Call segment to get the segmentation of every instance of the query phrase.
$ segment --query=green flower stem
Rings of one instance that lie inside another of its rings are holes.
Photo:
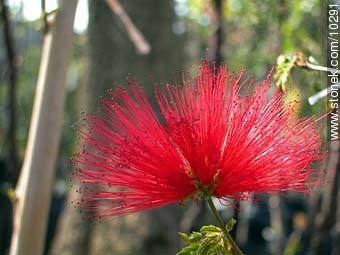
[[[222,219],[219,214],[212,200],[212,198],[210,195],[207,199],[209,205],[211,210],[217,221],[224,234],[226,238],[230,244],[232,248],[235,255],[244,255],[244,254],[237,245],[230,234],[226,228],[225,224],[224,224]]]

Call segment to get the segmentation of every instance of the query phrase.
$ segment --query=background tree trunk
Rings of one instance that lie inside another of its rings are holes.
[[[340,255],[340,185],[338,185],[337,196],[337,202],[336,200],[337,207],[335,224],[334,224],[332,229],[331,230],[332,236],[333,234],[333,239],[332,250],[333,254],[331,255]],[[340,143],[338,140],[337,142],[338,155],[337,170],[339,174],[340,172],[340,159],[339,161],[340,155]],[[338,179],[338,182],[340,182],[340,176]]]
[[[105,1],[89,1],[90,17],[88,31],[89,69],[88,83],[85,91],[88,95],[86,101],[86,109],[92,113],[96,108],[98,97],[105,94],[107,88],[112,88],[114,81],[124,85],[128,74],[136,78],[144,87],[151,99],[152,86],[154,82],[172,81],[184,67],[185,53],[185,37],[176,36],[172,31],[172,26],[174,19],[174,12],[171,5],[171,1],[147,0],[134,1],[130,0],[121,2],[126,11],[138,28],[144,35],[151,46],[151,53],[143,56],[138,55],[133,44],[130,40],[121,21],[109,8]],[[89,223],[87,219],[79,221],[79,212],[68,203],[63,218],[67,217],[70,220],[65,220],[58,232],[58,237],[55,241],[55,246],[64,248],[54,248],[51,254],[93,255],[120,254],[128,255],[133,254],[175,254],[179,249],[179,239],[176,233],[179,229],[180,218],[183,210],[180,206],[175,205],[153,210],[149,212],[136,214],[103,224],[99,223]],[[66,236],[68,232],[70,236],[77,236],[77,242],[72,242]],[[81,251],[77,250],[82,245],[87,248]],[[75,194],[72,190],[69,196],[73,198]]]
[[[93,1],[90,6],[89,43],[90,65],[89,89],[92,93],[92,100],[97,100],[98,96],[102,95],[107,88],[111,88],[115,81],[125,85],[127,73],[131,73],[144,87],[151,99],[153,81],[172,81],[176,71],[183,67],[184,53],[183,38],[176,37],[171,30],[174,16],[170,1],[146,0],[122,2],[128,13],[150,43],[151,47],[150,54],[142,56],[136,54],[134,46],[130,41],[120,20],[114,16],[105,4],[99,1]],[[180,206],[174,205],[169,207],[153,210],[147,213],[132,215],[111,224],[97,224],[94,229],[93,237],[92,254],[174,254],[178,249],[178,238],[176,233],[179,229]]]
[[[227,1],[221,0],[214,0],[214,6],[216,18],[216,27],[215,36],[214,41],[215,39],[214,48],[214,60],[218,66],[224,61],[223,54],[222,55],[223,50],[222,49],[225,38],[223,28],[224,23],[225,19],[224,20],[223,14],[224,4],[227,5]]]
[[[92,235],[92,227],[94,224],[90,220],[86,220],[86,215],[81,215],[79,210],[72,203],[72,201],[78,201],[81,197],[82,193],[77,192],[80,183],[71,181],[72,185],[69,191],[64,211],[61,214],[59,223],[56,230],[56,234],[53,241],[52,246],[48,253],[52,255],[86,255],[90,254],[90,246]],[[93,106],[90,110],[90,106],[89,101],[91,97],[89,90],[88,76],[86,75],[79,80],[77,95],[76,96],[79,115],[78,118],[81,118],[81,112],[93,110]],[[81,73],[86,73],[88,70],[88,50],[86,49],[81,52],[81,59],[84,64]]]
[[[57,156],[60,137],[64,102],[66,91],[65,84],[66,80],[66,76],[72,44],[73,24],[77,0],[66,0],[61,2],[60,7],[55,17],[55,23],[51,26],[50,31],[45,37],[38,80],[25,158],[15,193],[16,193],[15,202],[14,224],[10,254],[13,255],[39,255],[43,253],[43,248],[51,194],[51,187],[53,182],[55,162]]]
[[[336,249],[337,245],[335,242],[338,234],[335,227],[337,222],[337,204],[340,186],[340,156],[339,141],[332,141],[330,148],[330,153],[327,171],[327,177],[325,181],[325,188],[322,199],[321,208],[315,220],[315,230],[314,230],[311,242],[311,255],[324,254],[329,254],[331,247],[332,243],[331,238],[331,233],[330,229],[332,229],[335,236],[335,240],[333,240],[333,251],[335,255],[337,251]]]
[[[12,29],[12,25],[10,19],[8,8],[6,5],[5,0],[0,1],[1,16],[3,23],[4,34],[4,38],[6,49],[8,65],[7,71],[8,75],[8,101],[7,105],[8,109],[8,118],[7,141],[8,149],[7,153],[8,163],[8,176],[13,180],[15,179],[18,173],[19,159],[18,159],[16,123],[17,121],[16,110],[16,98],[17,76],[16,53],[15,46],[15,42]]]

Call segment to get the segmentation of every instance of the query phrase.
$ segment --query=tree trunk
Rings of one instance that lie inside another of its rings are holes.
[[[18,167],[18,159],[16,125],[16,96],[17,74],[16,56],[15,47],[15,41],[13,36],[11,23],[10,21],[8,9],[5,3],[5,0],[0,1],[1,14],[3,22],[5,44],[8,62],[8,71],[9,75],[8,80],[9,80],[8,93],[8,133],[7,137],[8,145],[8,173],[13,181],[17,175]]]
[[[285,201],[284,197],[279,195],[271,195],[268,200],[268,204],[270,216],[270,223],[271,227],[275,234],[274,238],[270,245],[271,254],[276,255],[280,255],[284,249],[284,245],[286,242],[286,238],[284,229],[285,227],[283,220],[283,216],[286,210],[283,210]],[[286,4],[286,0],[279,0],[277,5],[278,11],[278,21],[277,19],[278,27],[278,33],[277,35],[278,39],[277,56],[281,54],[285,51],[283,43],[284,41],[283,28],[284,22],[287,12]]]
[[[332,250],[333,254],[331,255],[340,255],[340,185],[338,186],[337,197],[337,207],[336,218],[336,222],[331,230],[333,233],[333,237]],[[340,171],[340,162],[338,162],[338,166],[337,166],[339,173]],[[340,158],[340,149],[338,153],[339,155]],[[338,148],[339,150],[339,146],[338,144]]]
[[[330,148],[330,153],[327,172],[327,176],[325,182],[325,190],[324,190],[320,212],[317,215],[315,222],[315,227],[312,238],[311,243],[311,254],[328,254],[330,250],[331,243],[331,235],[330,230],[336,225],[337,221],[337,204],[340,186],[340,156],[339,141],[332,141]],[[337,244],[333,241],[333,249],[335,255],[336,251]],[[337,238],[338,232],[334,229],[335,240]]]
[[[90,246],[92,235],[92,229],[93,223],[86,219],[86,215],[81,215],[78,210],[72,203],[72,201],[80,201],[82,194],[77,192],[80,184],[72,181],[72,185],[68,194],[68,198],[66,202],[64,211],[63,211],[56,229],[56,234],[53,241],[52,246],[48,253],[52,255],[88,255],[90,251]],[[91,95],[89,92],[88,75],[83,75],[79,82],[77,94],[76,96],[77,100],[76,105],[78,106],[77,110],[79,111],[79,118],[81,118],[81,112],[86,111],[93,110],[93,106],[89,110],[90,106],[89,102]],[[81,57],[80,61],[83,65],[79,73],[86,73],[88,70],[88,51],[86,49],[81,52]]]
[[[338,238],[339,233],[336,226],[337,222],[339,219],[339,213],[340,209],[337,203],[339,201],[340,179],[340,141],[328,141],[330,146],[327,169],[323,186],[324,186],[323,191],[319,199],[314,202],[315,204],[321,202],[320,209],[315,214],[313,225],[314,228],[312,233],[310,245],[311,250],[310,255],[325,254],[339,254],[339,236]],[[320,38],[326,38],[327,31],[325,28],[328,24],[327,14],[328,10],[327,1],[320,1],[320,18],[321,34]],[[327,52],[324,60],[326,64],[324,65],[329,67],[331,58],[329,49],[330,45],[330,40],[327,41],[323,39],[321,43],[324,52]],[[329,86],[329,80],[327,80],[325,75],[322,80],[326,86]],[[329,131],[330,124],[328,119],[326,124],[328,133]],[[334,240],[330,240],[333,236]],[[340,117],[339,113],[338,111],[338,117]]]
[[[183,63],[185,58],[184,37],[175,36],[171,30],[174,16],[170,1],[148,0],[137,1],[129,0],[120,2],[137,27],[144,35],[151,46],[151,53],[143,56],[139,55],[130,39],[122,22],[110,9],[105,1],[89,1],[90,15],[88,31],[89,62],[86,109],[92,113],[98,106],[97,102],[98,97],[105,94],[106,89],[112,88],[115,81],[121,84],[126,84],[126,76],[130,73],[143,85],[151,99],[152,84],[156,81],[171,81],[179,70],[183,68]],[[68,203],[63,218],[69,216],[70,220],[59,229],[58,236],[62,237],[55,240],[62,249],[53,249],[53,254],[91,255],[98,254],[102,255],[111,254],[119,255],[142,254],[175,254],[179,249],[179,239],[176,233],[179,231],[180,216],[183,209],[177,205],[173,205],[148,212],[131,215],[111,222],[89,224],[86,219],[79,223],[79,213]],[[65,235],[80,237],[73,245]],[[83,253],[76,250],[83,246],[87,247]],[[78,223],[85,227],[75,227]],[[88,235],[80,233],[82,231],[87,231]],[[71,191],[69,196],[73,196],[75,192]]]
[[[73,187],[70,191],[68,197],[66,208],[62,214],[60,220],[58,224],[56,234],[53,243],[52,248],[48,252],[48,254],[53,255],[86,255],[90,254],[89,252],[92,234],[92,228],[93,224],[90,220],[86,220],[86,216],[82,217],[83,216],[79,214],[79,210],[77,210],[71,205],[71,201],[76,201],[80,199],[81,194],[75,191],[76,189]],[[79,186],[79,184],[75,182],[74,186]]]
[[[66,74],[72,45],[73,29],[73,24],[77,0],[63,0],[55,17],[55,20],[44,40],[43,49],[34,105],[31,121],[26,152],[22,170],[15,192],[16,196],[15,204],[14,223],[10,254],[13,255],[39,255],[43,253],[44,241],[51,194],[51,188],[54,176],[54,169],[60,137],[64,102],[66,91],[65,85],[66,79]]]
[[[134,46],[127,36],[120,20],[114,16],[104,3],[95,0],[89,5],[92,7],[89,28],[90,75],[89,82],[93,100],[104,93],[105,89],[111,88],[115,81],[124,84],[128,73],[135,77],[143,85],[151,100],[152,83],[161,79],[164,81],[173,79],[173,75],[183,64],[184,48],[180,37],[176,37],[171,30],[173,19],[173,12],[169,1],[148,0],[130,1],[121,2],[130,16],[149,42],[151,46],[151,51],[149,55],[141,56],[136,54]],[[155,254],[175,254],[179,249],[177,233],[179,229],[180,206],[174,205],[169,207],[153,210],[144,214],[132,215],[110,224],[97,224],[94,229],[93,237],[92,254]]]
[[[223,62],[224,58],[223,59],[222,49],[224,41],[223,22],[224,24],[223,9],[224,7],[223,0],[214,0],[215,10],[216,20],[216,24],[214,52],[214,60],[218,66],[219,65]]]

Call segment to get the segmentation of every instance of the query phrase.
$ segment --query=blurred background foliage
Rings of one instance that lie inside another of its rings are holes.
[[[116,82],[124,84],[129,73],[143,84],[151,96],[153,82],[172,82],[189,64],[198,64],[201,59],[215,60],[217,28],[222,27],[222,40],[220,53],[230,70],[235,71],[245,68],[246,74],[262,79],[277,62],[279,56],[301,52],[307,57],[312,56],[320,66],[326,64],[325,27],[327,6],[324,0],[210,0],[175,0],[161,1],[157,0],[121,1],[128,14],[151,45],[151,52],[146,55],[138,55],[120,20],[108,7],[104,0],[80,0],[82,8],[78,8],[76,20],[82,29],[75,27],[74,46],[67,84],[68,91],[63,123],[63,133],[57,165],[57,173],[46,243],[46,254],[80,254],[139,254],[174,254],[183,244],[176,235],[176,231],[190,231],[207,222],[212,223],[205,215],[205,206],[187,205],[184,209],[176,205],[123,219],[118,223],[107,224],[98,227],[95,223],[84,223],[80,218],[78,211],[69,206],[68,199],[73,196],[69,191],[69,178],[72,170],[67,160],[77,148],[75,128],[81,121],[81,111],[95,111],[97,98]],[[310,247],[310,240],[304,222],[310,212],[310,199],[289,193],[279,209],[284,229],[281,234],[276,236],[271,207],[268,203],[268,197],[253,205],[240,205],[244,212],[239,214],[231,208],[223,208],[222,214],[227,218],[233,215],[241,222],[249,222],[240,230],[237,225],[232,234],[241,231],[243,235],[238,239],[247,254],[306,254]],[[40,60],[44,24],[39,12],[40,4],[34,9],[32,0],[10,0],[5,2],[9,8],[16,53],[15,62],[17,67],[16,110],[18,162],[23,161]],[[8,195],[15,186],[20,168],[10,170],[8,166],[8,130],[9,126],[8,111],[8,65],[4,35],[0,33],[0,183],[1,187],[0,254],[7,254],[9,245],[11,229],[11,205]],[[289,72],[286,85],[302,103],[300,110],[302,115],[321,114],[325,112],[325,99],[310,107],[307,98],[326,87],[325,73],[293,67]],[[222,19],[217,16],[216,3],[221,2]],[[279,238],[279,253],[272,247]],[[36,18],[26,14],[38,10]],[[77,237],[67,240],[68,232]],[[291,233],[300,233],[297,239]],[[330,254],[326,247],[323,254]],[[325,246],[331,247],[330,240]],[[2,20],[1,29],[5,26]]]

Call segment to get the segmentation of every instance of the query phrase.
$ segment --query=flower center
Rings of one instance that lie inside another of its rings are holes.
[[[202,183],[191,167],[187,167],[189,168],[185,171],[191,179],[193,183],[196,188],[196,191],[192,194],[191,194],[187,197],[195,200],[200,199],[208,199],[213,193],[215,189],[218,184],[220,175],[220,169],[217,170],[211,182],[207,185],[202,184]]]

